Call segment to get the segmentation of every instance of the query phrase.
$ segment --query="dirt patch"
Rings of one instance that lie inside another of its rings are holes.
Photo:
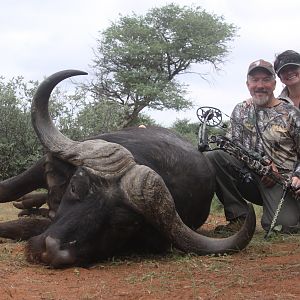
[[[158,299],[232,299],[300,299],[300,236],[282,236],[274,238],[269,241],[264,241],[262,229],[258,228],[253,240],[245,250],[237,254],[230,256],[215,257],[187,255],[174,251],[167,256],[133,257],[97,264],[90,268],[71,268],[63,270],[56,270],[42,266],[28,264],[25,260],[23,254],[25,243],[21,242],[15,243],[4,239],[0,245],[0,299],[53,299],[57,300],[74,299]],[[222,217],[211,216],[204,227],[208,231],[224,221]]]

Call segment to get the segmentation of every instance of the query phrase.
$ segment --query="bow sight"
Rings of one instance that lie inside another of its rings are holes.
[[[201,123],[199,127],[198,138],[198,150],[201,152],[207,151],[211,150],[209,144],[210,143],[215,143],[216,136],[211,136],[209,142],[208,137],[207,126],[210,127],[218,127],[222,129],[228,128],[227,127],[227,125],[222,122],[222,113],[219,109],[212,107],[206,106],[204,107],[199,107],[196,112],[197,116]]]
[[[222,122],[222,113],[219,109],[212,107],[199,107],[196,112],[197,116],[201,123],[206,124],[206,125],[211,127],[215,127],[221,124]]]

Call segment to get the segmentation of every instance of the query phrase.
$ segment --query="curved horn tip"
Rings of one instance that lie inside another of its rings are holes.
[[[63,70],[55,73],[47,77],[39,86],[35,94],[33,100],[33,104],[36,100],[34,99],[41,97],[41,96],[50,97],[50,94],[56,85],[65,79],[75,76],[80,75],[87,75],[88,73],[83,71],[70,69],[66,69],[68,70]]]
[[[84,71],[72,69],[65,69],[67,70],[63,70],[55,73],[48,77],[63,77],[65,79],[69,77],[81,75],[88,75],[88,73]]]
[[[81,75],[88,75],[88,73],[84,71],[73,69],[69,69],[61,71],[64,72],[68,72],[75,75],[72,76]]]

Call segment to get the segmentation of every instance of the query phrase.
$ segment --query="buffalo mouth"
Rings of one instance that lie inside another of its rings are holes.
[[[63,247],[59,239],[48,236],[40,235],[32,238],[28,241],[25,251],[26,258],[28,262],[40,264],[49,265],[55,268],[61,268],[68,267],[76,263],[76,258],[75,251],[71,249],[73,245],[76,244],[76,241],[72,241],[68,243],[70,248]]]

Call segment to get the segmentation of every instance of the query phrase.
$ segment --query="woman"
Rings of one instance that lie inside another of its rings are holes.
[[[287,50],[276,56],[274,63],[274,68],[277,74],[281,81],[285,86],[278,98],[289,102],[293,104],[300,109],[300,54],[292,50]]]

